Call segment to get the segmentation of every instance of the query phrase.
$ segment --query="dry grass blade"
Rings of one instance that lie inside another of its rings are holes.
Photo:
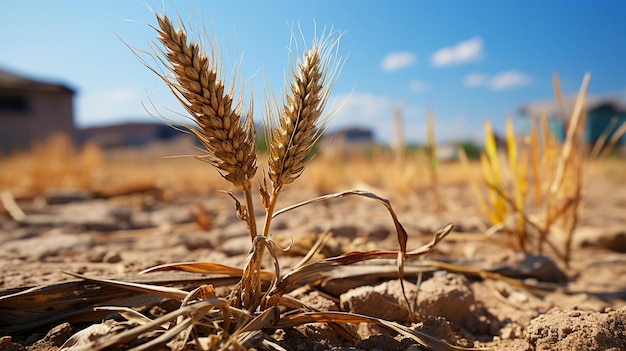
[[[305,256],[297,263],[292,268],[297,268],[302,266],[309,262],[313,257],[315,255],[321,251],[323,247],[328,241],[332,236],[332,232],[327,231],[318,238],[314,244],[309,250]]]
[[[483,279],[490,279],[505,282],[515,287],[530,291],[534,294],[542,296],[546,296],[546,291],[540,289],[530,285],[526,284],[522,281],[517,279],[505,276],[505,275],[485,270],[448,263],[430,260],[424,260],[419,263],[425,267],[431,267],[435,269],[441,269],[460,274],[477,276]]]
[[[81,280],[55,283],[19,291],[3,291],[6,295],[0,296],[0,333],[22,333],[34,330],[39,327],[60,321],[81,322],[95,322],[100,320],[109,312],[99,311],[94,311],[93,306],[124,306],[131,307],[146,306],[156,303],[163,298],[150,291],[143,293],[139,293],[119,284],[107,284],[90,281]],[[134,276],[123,279],[131,282],[147,284],[150,288],[161,285],[174,285],[183,289],[189,289],[204,284],[212,284],[216,286],[222,286],[231,285],[237,282],[238,278],[225,277],[208,279],[184,274],[155,273],[149,276]]]
[[[540,160],[540,153],[539,138],[537,124],[536,119],[531,119],[530,132],[530,154],[532,175],[533,191],[533,201],[535,206],[539,206],[541,202],[541,183],[540,168],[539,164]],[[544,148],[547,149],[547,145],[544,145]]]
[[[351,252],[338,256],[314,262],[294,269],[281,278],[276,285],[272,286],[266,295],[267,306],[274,306],[279,300],[282,295],[292,290],[295,286],[312,277],[319,276],[320,273],[329,271],[339,266],[343,266],[374,259],[398,259],[398,277],[403,284],[404,264],[404,260],[418,257],[427,253],[438,243],[449,234],[453,226],[449,224],[435,233],[431,242],[415,250],[403,253],[400,251],[378,250],[374,250],[363,252]]]
[[[544,233],[549,233],[558,216],[560,216],[561,227],[565,235],[565,241],[563,257],[564,262],[568,267],[573,233],[578,220],[578,210],[581,199],[582,177],[582,147],[583,129],[585,125],[586,115],[584,109],[590,74],[586,73],[584,77],[570,118],[567,124],[566,137],[562,147],[560,155],[557,161],[555,173],[548,191],[546,210],[547,215]],[[546,243],[546,234],[540,236],[540,244]],[[555,94],[560,95],[558,90]]]
[[[14,220],[18,222],[24,220],[26,216],[24,212],[20,207],[15,200],[15,198],[11,192],[7,191],[2,191],[0,194],[0,203],[3,207]]]
[[[564,142],[561,156],[557,165],[556,173],[551,186],[550,187],[550,193],[554,196],[559,190],[563,183],[564,176],[568,162],[571,158],[575,148],[577,130],[582,129],[579,127],[581,120],[584,120],[584,113],[583,108],[585,103],[587,90],[590,78],[590,74],[588,72],[584,77],[571,117],[569,121],[565,142]]]
[[[277,307],[273,307],[265,310],[254,318],[244,326],[236,331],[232,336],[237,336],[237,334],[243,334],[255,331],[261,330],[271,324],[275,323],[280,317],[280,309]]]
[[[73,351],[102,350],[116,345],[120,345],[129,342],[143,334],[161,328],[161,325],[176,319],[180,316],[203,316],[215,307],[226,305],[228,301],[221,299],[211,299],[177,309],[163,316],[146,323],[120,333],[99,338],[86,345],[81,345],[67,350]],[[167,331],[161,335],[158,343],[163,343],[174,338],[183,330],[189,326],[193,319],[198,317],[186,317],[175,327]],[[155,343],[148,345],[153,347]],[[141,345],[146,347],[146,344]]]
[[[165,264],[149,268],[139,273],[142,274],[151,273],[161,271],[183,271],[192,273],[215,274],[222,274],[235,277],[241,277],[243,273],[242,269],[214,263],[200,262],[182,262],[184,263]],[[263,280],[270,280],[274,277],[274,273],[264,271],[260,273]]]
[[[168,287],[144,284],[118,281],[106,279],[102,279],[87,277],[76,273],[66,272],[68,274],[81,279],[111,286],[122,288],[139,292],[153,294],[168,298],[174,299],[182,301],[188,296],[188,292],[179,289]]]
[[[120,314],[124,318],[129,321],[138,324],[143,324],[151,322],[152,320],[144,315],[137,311],[127,307],[109,306],[103,306],[99,307],[95,307],[94,310],[97,311],[114,311]]]
[[[406,253],[408,236],[406,231],[399,221],[395,212],[391,206],[389,200],[382,198],[377,195],[367,191],[359,190],[351,190],[322,196],[295,204],[275,212],[272,217],[275,217],[281,214],[295,209],[309,204],[353,195],[367,197],[377,201],[385,206],[390,214],[393,220],[401,253]]]

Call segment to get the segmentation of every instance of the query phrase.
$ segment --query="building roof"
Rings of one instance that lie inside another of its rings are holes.
[[[357,127],[348,127],[340,129],[324,133],[324,137],[336,137],[341,136],[347,139],[352,140],[372,140],[374,136],[374,132],[369,128]]]
[[[63,84],[58,83],[54,83],[31,79],[0,68],[0,89],[15,90],[41,91],[46,92],[66,92],[75,93],[75,90]]]
[[[556,101],[546,101],[531,103],[523,106],[519,109],[519,113],[526,116],[535,117],[544,115],[549,117],[554,116],[562,116],[564,111],[566,118],[570,117],[574,108],[576,100],[576,96],[563,97],[563,111]],[[609,107],[621,114],[626,112],[626,100],[618,97],[587,97],[585,101],[585,108],[587,111],[594,110],[601,107]]]

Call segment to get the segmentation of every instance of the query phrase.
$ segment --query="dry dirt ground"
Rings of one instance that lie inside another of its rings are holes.
[[[449,221],[456,222],[455,231],[428,255],[427,259],[498,273],[537,288],[523,288],[495,279],[441,269],[424,272],[417,296],[417,263],[407,262],[406,284],[409,297],[414,303],[412,314],[403,305],[393,261],[374,261],[339,270],[326,283],[292,293],[295,297],[319,309],[337,309],[393,320],[462,347],[491,347],[497,350],[626,350],[626,188],[609,180],[591,183],[585,189],[585,201],[574,240],[571,266],[567,268],[549,256],[525,255],[510,249],[501,232],[486,240],[475,240],[484,230],[483,221],[466,210],[474,206],[467,188],[451,186],[441,189],[447,210],[433,215],[431,194],[426,191],[391,200],[409,235],[409,249],[416,248],[429,241],[434,230]],[[164,263],[203,261],[242,267],[251,241],[244,224],[236,218],[232,200],[223,194],[200,198],[192,197],[165,199],[154,190],[105,199],[82,193],[54,192],[40,198],[18,201],[26,215],[19,223],[5,214],[0,219],[0,350],[57,350],[70,335],[89,325],[69,317],[44,322],[26,331],[15,328],[29,318],[28,310],[41,308],[36,300],[18,303],[8,297],[28,288],[63,281],[80,281],[64,272],[79,273],[89,277],[106,278],[128,277],[146,268]],[[352,250],[397,249],[393,224],[384,207],[369,199],[349,197],[308,206],[278,217],[273,226],[273,238],[285,247],[292,243],[292,248],[279,256],[285,272],[305,253],[320,233],[331,230],[334,236],[321,252],[328,257]],[[326,325],[303,325],[275,337],[285,349],[380,350],[420,350],[425,349],[386,329],[372,325],[355,325],[352,329],[361,339],[356,340],[334,333]],[[281,205],[286,205],[318,195],[313,191],[293,187],[286,192]],[[37,311],[39,320],[57,308],[53,305]],[[77,299],[70,309],[89,307],[90,302]],[[59,296],[71,295],[72,291],[64,290]],[[162,309],[168,302],[159,301]]]

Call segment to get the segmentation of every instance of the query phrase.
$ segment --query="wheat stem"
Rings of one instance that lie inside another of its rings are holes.
[[[281,108],[271,108],[277,104],[271,104],[266,99],[267,111],[266,126],[271,129],[265,133],[268,140],[268,177],[272,184],[271,192],[265,190],[269,195],[262,235],[269,235],[271,220],[280,194],[285,186],[296,180],[302,173],[306,164],[306,159],[310,154],[316,142],[321,136],[327,127],[328,116],[322,116],[336,72],[331,65],[331,51],[338,41],[322,37],[319,41],[315,41],[312,46],[296,63],[296,70],[291,75],[291,81],[289,85]]]
[[[162,62],[170,72],[171,76],[160,74],[153,69],[164,81],[190,115],[197,127],[185,127],[204,145],[206,155],[196,157],[213,165],[224,178],[243,190],[246,199],[247,213],[246,219],[252,240],[256,235],[257,230],[251,191],[251,180],[256,174],[256,132],[252,116],[252,108],[244,116],[240,97],[238,104],[234,102],[234,84],[227,90],[219,71],[219,65],[213,45],[208,57],[200,44],[188,39],[182,28],[175,28],[170,18],[165,15],[156,14],[158,28],[154,28],[158,33],[158,39],[165,49],[159,51],[165,58]]]
[[[248,229],[253,241],[257,234],[256,221],[254,210],[254,203],[252,195],[252,189],[251,182],[248,180],[243,186],[243,190],[246,201],[248,212],[247,217]]]

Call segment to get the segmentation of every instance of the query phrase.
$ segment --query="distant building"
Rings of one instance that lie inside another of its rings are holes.
[[[324,134],[320,144],[324,150],[328,149],[334,152],[340,152],[346,154],[356,151],[362,151],[374,145],[374,132],[370,129],[355,127],[351,127],[349,128],[340,129],[333,131],[329,131]]]
[[[81,132],[81,140],[95,143],[104,148],[125,147],[130,147],[141,146],[153,142],[164,141],[181,135],[182,133],[174,128],[163,123],[137,122],[131,122],[112,125],[84,128]]]
[[[65,85],[34,80],[0,69],[0,152],[4,153],[29,148],[33,142],[44,140],[52,134],[59,132],[69,135],[73,140],[76,136],[76,129],[74,123],[73,100],[75,93],[73,89]]]
[[[616,98],[587,98],[585,104],[584,108],[587,115],[587,120],[583,138],[588,147],[593,147],[598,141],[603,133],[608,132],[608,141],[622,124],[626,123],[626,101]],[[549,124],[552,131],[558,139],[563,140],[566,132],[566,127],[573,110],[575,102],[575,98],[568,98],[564,100],[563,112],[561,107],[555,102],[541,102],[529,104],[519,109],[521,114],[533,118],[537,118],[543,116],[549,117]],[[622,135],[618,141],[617,145],[622,147],[626,146],[626,135]]]

